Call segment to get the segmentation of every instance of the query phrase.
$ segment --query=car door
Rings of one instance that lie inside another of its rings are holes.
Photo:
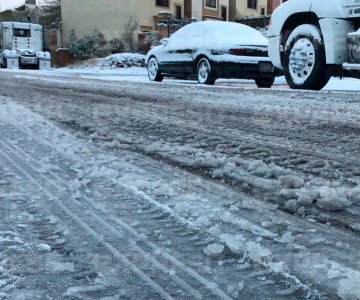
[[[163,73],[178,75],[186,75],[193,72],[193,61],[192,56],[193,50],[191,46],[191,39],[189,39],[186,33],[186,28],[182,28],[169,38],[163,41],[163,46],[164,46],[162,55],[159,61],[160,66]]]

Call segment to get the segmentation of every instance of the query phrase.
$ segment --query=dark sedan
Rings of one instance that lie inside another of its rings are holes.
[[[214,84],[217,78],[223,78],[253,79],[259,87],[269,88],[273,85],[275,77],[275,70],[267,54],[268,40],[260,32],[252,28],[238,23],[215,21],[205,21],[191,24],[186,26],[179,30],[168,39],[164,39],[160,45],[150,50],[147,56],[147,64],[149,79],[153,81],[162,81],[165,76],[183,78],[197,78],[198,82],[202,84]]]

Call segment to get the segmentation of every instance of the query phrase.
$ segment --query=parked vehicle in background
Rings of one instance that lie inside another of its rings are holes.
[[[291,88],[318,90],[324,88],[332,75],[347,76],[360,78],[360,0],[289,0],[277,8],[273,14],[268,34],[269,40],[269,55],[275,67],[283,69],[287,81]]]
[[[147,63],[149,78],[153,81],[162,81],[165,76],[169,76],[183,78],[192,78],[196,77],[199,83],[211,85],[214,84],[217,78],[231,78],[254,79],[259,87],[270,87],[274,84],[275,72],[273,66],[269,59],[267,50],[268,40],[261,33],[254,29],[238,23],[214,21],[205,21],[187,25],[178,31],[169,38],[163,40],[161,45],[150,50],[147,56]]]
[[[6,68],[30,67],[43,69],[44,68],[50,68],[51,61],[50,52],[43,52],[43,33],[42,26],[35,24],[15,22],[2,22],[0,25],[0,50],[1,48],[0,63],[1,67]]]

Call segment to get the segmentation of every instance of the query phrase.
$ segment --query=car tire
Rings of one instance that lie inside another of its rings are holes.
[[[324,43],[320,30],[317,26],[308,24],[299,26],[290,34],[285,46],[285,50],[283,60],[284,72],[287,82],[291,88],[296,89],[321,90],[328,82],[330,78],[326,63]]]
[[[210,85],[214,85],[216,79],[213,74],[212,67],[210,62],[207,58],[203,57],[198,61],[197,68],[197,74],[196,72],[198,82],[201,84]]]
[[[157,60],[155,57],[151,57],[148,62],[147,67],[148,72],[148,76],[151,81],[160,82],[162,82],[164,78],[164,75],[162,75],[159,69],[159,65]]]
[[[257,87],[262,88],[271,88],[274,83],[275,79],[275,76],[259,76],[259,77],[255,79],[255,80]]]

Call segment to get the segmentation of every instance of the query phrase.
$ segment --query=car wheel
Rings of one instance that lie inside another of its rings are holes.
[[[212,71],[211,65],[208,59],[206,58],[201,58],[198,63],[197,66],[197,77],[198,81],[200,84],[213,85],[215,82],[216,78],[213,76]]]
[[[275,79],[275,76],[261,76],[256,79],[255,78],[256,85],[260,88],[271,88],[274,83]]]
[[[148,76],[151,81],[161,82],[164,78],[164,77],[159,70],[159,67],[157,59],[155,57],[151,57],[149,61],[147,66],[148,72]]]
[[[317,26],[308,24],[299,26],[291,33],[286,43],[283,62],[285,77],[290,87],[294,89],[299,89],[320,90],[326,85],[330,78],[326,63],[324,43],[320,30]]]

